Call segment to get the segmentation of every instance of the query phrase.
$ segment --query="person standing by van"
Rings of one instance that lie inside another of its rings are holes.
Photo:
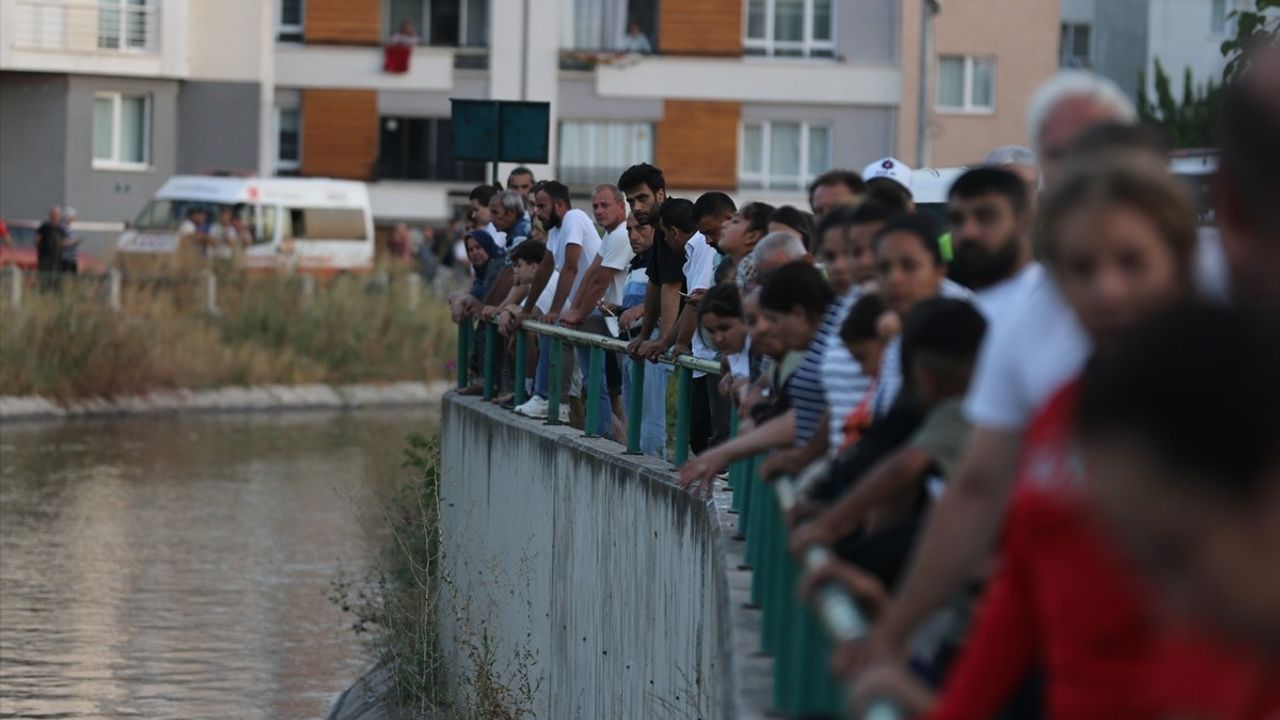
[[[66,232],[63,222],[62,207],[55,205],[50,208],[47,220],[36,229],[37,268],[43,288],[48,289],[56,288],[62,244],[66,236]]]

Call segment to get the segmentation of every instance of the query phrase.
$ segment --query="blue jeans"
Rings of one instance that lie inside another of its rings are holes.
[[[607,386],[604,359],[602,358],[599,374],[596,378],[589,377],[591,347],[575,347],[578,366],[582,374],[582,398],[584,405],[589,396],[589,389],[593,383],[599,388],[597,426],[593,434],[610,439],[613,435],[612,426],[612,407]],[[593,312],[584,322],[581,331],[602,335],[606,335],[608,331],[600,312]]]
[[[540,334],[537,338],[538,344],[538,357],[535,371],[534,384],[534,394],[545,400],[549,398],[549,382],[551,351],[551,337]],[[560,400],[562,408],[573,392],[574,355],[567,343],[561,342],[561,373]]]
[[[665,459],[666,445],[666,403],[667,383],[672,373],[672,366],[644,362],[643,393],[642,397],[640,447],[642,453],[660,459]],[[632,378],[634,363],[630,357],[623,357],[623,400],[630,410]]]

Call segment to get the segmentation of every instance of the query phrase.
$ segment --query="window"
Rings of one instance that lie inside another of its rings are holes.
[[[169,233],[177,232],[192,210],[201,209],[205,211],[210,223],[219,222],[223,212],[228,210],[242,221],[249,232],[253,245],[273,241],[278,207],[238,203],[233,205],[213,203],[205,200],[171,199],[155,199],[148,204],[134,221],[133,227],[142,231]]]
[[[275,117],[277,145],[276,158],[276,174],[290,174],[295,172],[300,168],[301,154],[301,138],[300,109],[296,107],[281,107],[277,106]]]
[[[1227,0],[1212,0],[1211,5],[1211,15],[1210,22],[1211,32],[1218,35],[1226,34],[1229,8]]]
[[[746,7],[744,50],[746,54],[784,57],[834,57],[835,2],[831,0],[749,0]]]
[[[803,189],[813,178],[831,168],[831,135],[829,126],[802,122],[763,122],[751,121],[743,123],[740,147],[739,179],[740,187],[754,189]]]
[[[129,95],[118,93],[100,93],[95,96],[93,115],[93,167],[104,168],[145,169],[150,163],[150,97],[146,95]]]
[[[561,0],[561,49],[579,51],[619,51],[650,55],[655,51],[657,36],[657,3],[652,0]],[[633,25],[639,33],[633,36],[630,31]]]
[[[124,49],[143,50],[155,49],[152,40],[155,36],[155,30],[152,26],[153,11],[147,0],[98,0],[98,13],[97,44],[98,48],[120,50]]]
[[[1091,25],[1085,24],[1062,23],[1061,27],[1060,50],[1060,67],[1081,67],[1086,68],[1092,66],[1091,55]]]
[[[278,9],[279,15],[277,29],[278,39],[283,41],[298,42],[302,41],[303,37],[304,0],[278,0]]]
[[[650,123],[583,121],[562,121],[559,128],[558,163],[558,179],[569,185],[592,185],[606,182],[613,183],[625,169],[636,163],[651,161],[653,156],[653,127]]]
[[[938,63],[937,106],[939,110],[954,112],[988,113],[994,111],[995,75],[995,58],[977,58],[966,56],[941,56]]]
[[[451,121],[447,118],[398,117],[381,117],[380,122],[379,156],[377,164],[377,177],[383,179],[483,182],[485,178],[485,164],[481,162],[452,160]]]
[[[384,37],[398,31],[405,21],[410,22],[423,45],[454,47],[488,47],[488,22],[489,0],[387,0],[383,3],[384,11]]]
[[[304,240],[365,240],[367,236],[364,210],[356,208],[309,208],[286,208],[283,217],[284,223],[282,237]]]

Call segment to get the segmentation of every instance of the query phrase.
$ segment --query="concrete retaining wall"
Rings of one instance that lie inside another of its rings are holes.
[[[706,503],[673,486],[670,466],[652,459],[623,455],[619,444],[585,438],[571,428],[543,426],[472,398],[449,395],[444,400],[442,434],[442,527],[446,554],[444,570],[456,602],[442,602],[442,629],[453,686],[465,692],[469,644],[477,644],[483,631],[495,642],[499,671],[512,659],[537,653],[530,675],[539,685],[530,708],[540,718],[719,718],[745,715],[740,690],[743,668],[735,656],[734,632],[741,603],[730,602],[743,585],[731,548],[727,496]]]

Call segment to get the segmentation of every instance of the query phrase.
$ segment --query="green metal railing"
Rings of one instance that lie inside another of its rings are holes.
[[[526,400],[524,388],[526,378],[528,334],[547,336],[551,343],[549,357],[548,424],[558,424],[562,390],[560,383],[560,359],[562,343],[591,348],[586,378],[599,378],[603,371],[605,351],[627,353],[629,342],[617,339],[526,319],[522,323],[515,336],[514,381],[515,401],[517,405]],[[668,352],[659,357],[658,362],[675,366],[677,377],[677,412],[673,456],[673,463],[678,467],[688,459],[692,402],[691,384],[692,372],[699,371],[718,375],[721,370],[720,363],[685,354],[675,355]],[[640,454],[644,364],[649,361],[641,358],[627,358],[633,364],[631,395],[627,404],[627,454]],[[483,398],[492,399],[496,390],[498,370],[494,361],[499,340],[496,325],[491,322],[481,322],[486,338],[483,362]],[[457,375],[458,388],[466,387],[469,377],[468,359],[474,343],[475,325],[468,319],[459,324]],[[584,385],[587,395],[584,404],[586,433],[591,436],[598,424],[600,383],[588,381]]]
[[[803,573],[829,562],[830,550],[811,546],[799,562],[789,552],[786,517],[798,502],[797,483],[788,475],[767,483],[758,473],[764,455],[741,459],[729,467],[729,486],[733,493],[730,512],[738,513],[738,535],[745,540],[744,563],[752,572],[750,606],[762,609],[761,651],[774,658],[772,711],[786,716],[843,715],[847,703],[839,683],[827,670],[833,643],[861,639],[869,628],[863,613],[844,588],[829,584],[819,588],[813,609],[796,597],[795,588]],[[596,426],[600,383],[589,381],[603,373],[603,352],[627,353],[628,342],[533,321],[524,321],[515,334],[515,404],[523,403],[529,334],[550,337],[548,424],[558,424],[560,347],[563,342],[592,348],[587,372],[586,425],[588,435]],[[719,375],[720,363],[683,354],[675,356],[667,352],[658,361],[677,367],[677,414],[673,463],[678,467],[687,460],[691,403],[691,375],[694,370]],[[645,359],[628,357],[633,364],[631,393],[627,405],[627,454],[639,454]],[[497,328],[493,323],[483,323],[486,338],[482,372],[486,400],[494,396],[498,373],[495,367]],[[467,363],[474,341],[475,329],[470,321],[460,323],[458,354],[458,387],[465,387],[469,378]],[[892,702],[875,702],[861,716],[866,720],[898,720],[903,715]],[[738,434],[736,413],[731,424],[731,434]]]

